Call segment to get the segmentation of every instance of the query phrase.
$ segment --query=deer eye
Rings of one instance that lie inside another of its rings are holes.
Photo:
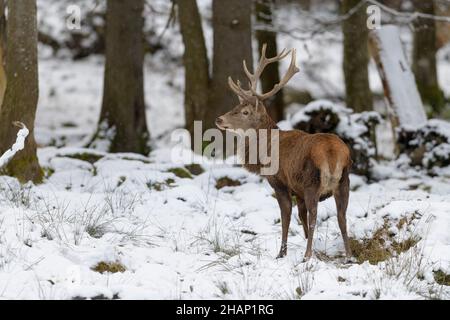
[[[247,111],[243,111],[243,113],[242,111],[243,115],[248,115],[250,113]]]

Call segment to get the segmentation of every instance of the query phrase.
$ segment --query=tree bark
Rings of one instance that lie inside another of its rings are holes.
[[[210,82],[207,52],[202,26],[201,18],[196,0],[177,0],[179,21],[182,36],[185,49],[184,54],[185,78],[185,87],[184,104],[186,128],[190,133],[192,138],[194,135],[194,121],[197,120],[205,122],[208,108],[209,82]]]
[[[276,32],[264,30],[256,30],[256,37],[258,42],[259,52],[260,52],[265,42],[267,45],[267,50],[266,54],[268,57],[272,57],[278,54],[276,36]],[[255,4],[255,9],[256,21],[263,26],[272,27],[272,8],[273,0],[258,0]],[[284,112],[283,89],[274,96],[267,100],[265,104],[270,117],[276,122],[283,120]],[[262,92],[267,92],[271,90],[275,84],[280,81],[279,72],[279,63],[277,62],[268,65],[261,77],[261,86]]]
[[[106,28],[106,55],[104,81],[103,99],[98,131],[91,145],[95,147],[97,140],[107,139],[111,141],[109,152],[134,152],[144,154],[149,153],[149,133],[147,127],[145,113],[143,63],[144,56],[143,39],[143,16],[144,0],[108,0],[107,5]]]
[[[403,0],[382,0],[379,2],[389,7],[398,11],[402,10],[401,9],[402,4]]]
[[[6,0],[0,0],[0,108],[1,108],[4,98],[6,87],[6,72],[5,68],[6,64],[6,31],[7,33],[6,26]]]
[[[36,0],[8,0],[8,16],[7,35],[8,43],[6,72],[8,83],[0,115],[0,152],[5,152],[15,142],[17,130],[12,125],[12,121],[21,121],[26,125],[30,132],[26,140],[24,149],[16,154],[6,168],[7,173],[18,178],[22,182],[31,181],[38,183],[42,181],[43,173],[40,167],[36,153],[36,144],[34,136],[34,124],[38,98],[38,73]]]
[[[311,7],[311,0],[298,0],[299,5],[302,10],[309,11]]]
[[[214,27],[213,71],[210,101],[210,108],[208,109],[207,122],[207,127],[213,127],[215,118],[227,112],[238,103],[238,99],[230,90],[227,83],[227,79],[230,75],[234,80],[239,80],[244,84],[248,83],[242,67],[242,61],[246,60],[248,68],[253,70],[252,47],[251,16],[252,10],[252,1],[232,0],[225,1],[221,0],[213,0],[213,29]]]
[[[436,54],[437,50],[436,43],[436,30],[435,21],[431,19],[416,18],[414,22],[413,68],[412,68],[421,97],[424,103],[432,107],[431,113],[437,115],[441,112],[445,104],[444,95],[440,88],[438,83],[436,63]],[[434,14],[434,1],[413,0],[416,11],[428,14]]]
[[[368,35],[366,5],[363,5],[362,7],[342,22],[344,55],[343,60],[343,64],[346,92],[346,106],[353,109],[357,112],[367,111],[373,109],[372,95],[369,84],[368,73],[369,54],[368,51]],[[360,4],[361,0],[342,0],[341,7],[342,14],[346,14],[356,6]]]

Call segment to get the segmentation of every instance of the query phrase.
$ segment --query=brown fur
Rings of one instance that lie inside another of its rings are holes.
[[[347,256],[351,256],[346,229],[346,212],[349,194],[349,172],[351,164],[350,151],[344,142],[336,135],[323,133],[311,134],[298,130],[280,131],[279,135],[280,139],[279,154],[279,169],[277,173],[271,176],[265,176],[274,190],[281,210],[282,234],[282,243],[278,257],[284,257],[287,252],[287,240],[292,208],[292,195],[296,196],[298,204],[299,218],[302,223],[305,235],[308,240],[305,255],[306,260],[312,256],[312,242],[317,216],[317,206],[319,202],[333,195],[336,201],[338,221],[344,242]],[[225,130],[248,129],[277,129],[276,125],[269,116],[260,101],[256,106],[251,102],[243,102],[228,113],[218,118],[216,122],[218,127]],[[250,171],[258,174],[261,168],[261,164],[251,164],[245,163],[245,167]],[[257,143],[257,141],[251,141],[246,143]]]

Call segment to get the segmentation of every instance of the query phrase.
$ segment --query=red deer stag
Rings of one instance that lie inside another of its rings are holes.
[[[338,223],[344,242],[346,255],[349,259],[351,255],[346,227],[346,212],[349,196],[349,172],[351,164],[350,152],[345,143],[336,135],[323,133],[311,134],[298,130],[280,131],[276,124],[268,115],[263,102],[278,92],[299,70],[296,65],[296,50],[292,49],[288,51],[284,50],[277,56],[268,59],[265,55],[266,48],[264,44],[258,67],[253,74],[249,71],[244,60],[243,65],[245,73],[249,80],[249,90],[243,89],[239,81],[235,83],[229,76],[228,83],[231,89],[239,99],[240,103],[229,112],[216,119],[216,124],[219,129],[234,132],[244,132],[250,129],[256,129],[258,133],[262,128],[268,131],[277,130],[279,135],[279,164],[277,173],[265,177],[274,190],[281,212],[282,234],[281,248],[277,258],[285,257],[287,250],[287,241],[292,209],[292,196],[296,195],[299,215],[307,242],[305,261],[312,257],[312,245],[317,216],[318,202],[323,200],[333,195],[336,203]],[[257,93],[257,82],[266,66],[271,63],[282,59],[291,53],[291,63],[285,75],[269,92],[261,94]],[[261,163],[252,164],[248,163],[248,148],[244,148],[244,168],[260,175]],[[251,143],[259,143],[256,141],[243,140],[247,147]]]

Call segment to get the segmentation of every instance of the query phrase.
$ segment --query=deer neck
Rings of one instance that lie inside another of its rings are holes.
[[[265,115],[261,121],[260,125],[258,125],[255,129],[259,130],[264,129],[268,130],[275,129],[279,129],[277,125],[272,119],[269,115]]]
[[[275,122],[267,115],[259,125],[255,127],[256,135],[250,135],[241,141],[240,145],[238,147],[238,155],[243,163],[245,168],[250,171],[256,173],[260,172],[261,165],[258,159],[257,163],[253,163],[249,160],[251,159],[250,152],[256,149],[259,157],[261,148],[265,143],[269,153],[271,149],[271,144],[272,130],[277,130],[279,129]]]

